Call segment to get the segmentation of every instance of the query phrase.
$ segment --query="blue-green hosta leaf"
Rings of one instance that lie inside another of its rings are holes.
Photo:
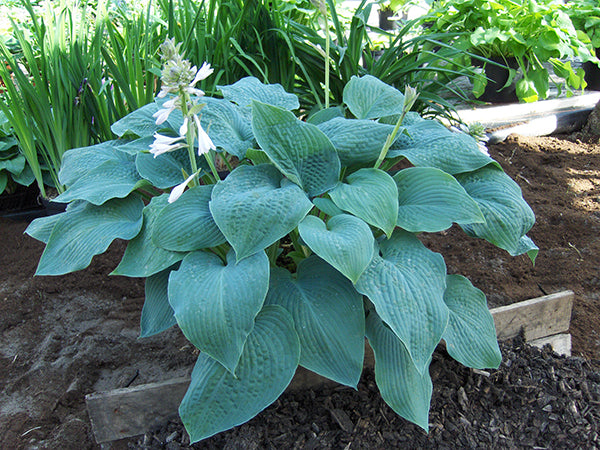
[[[377,160],[388,136],[392,133],[394,126],[376,122],[371,120],[359,120],[347,119],[340,117],[323,123],[318,125],[319,129],[328,137],[336,149],[343,166],[373,163]]]
[[[203,251],[199,251],[188,254],[181,264],[179,270],[173,272],[170,277],[168,290],[169,302],[174,311],[179,326],[186,337],[199,349],[219,362],[232,374],[236,373],[236,368],[247,338],[254,326],[254,319],[262,308],[269,286],[269,261],[265,253],[261,251],[237,263],[233,250],[228,254],[226,265],[217,255]]]
[[[234,249],[239,260],[263,250],[293,230],[312,208],[312,204],[303,191],[296,185],[283,178],[276,168],[270,165],[261,165],[257,166],[239,166],[224,180],[215,185],[209,205],[210,211],[217,225]]]
[[[26,165],[21,173],[11,175],[11,177],[15,182],[24,186],[30,186],[35,180],[35,176],[30,166]]]
[[[157,131],[164,127],[161,125],[156,125],[156,119],[152,115],[159,110],[159,105],[156,103],[150,103],[132,112],[114,123],[111,127],[113,133],[120,137],[126,134],[132,134],[141,137],[151,136]]]
[[[459,175],[456,178],[466,191],[478,204],[486,220],[483,224],[461,225],[466,233],[472,236],[482,238],[507,251],[514,256],[523,251],[522,239],[531,228],[535,221],[534,213],[522,197],[521,189],[507,174],[493,166],[488,166],[473,172]]]
[[[293,94],[287,93],[280,84],[264,84],[254,77],[244,77],[232,85],[224,86],[217,86],[221,91],[225,99],[237,104],[248,118],[250,114],[252,102],[255,101],[275,106],[288,110],[294,110],[300,107],[298,98]]]
[[[8,176],[6,172],[2,171],[0,171],[0,194],[3,192],[6,187],[8,183]]]
[[[341,166],[339,158],[333,145],[326,135],[315,126],[299,120],[289,111],[274,106],[254,101],[253,107],[252,127],[256,138],[260,146],[282,173],[292,181],[302,187],[311,197],[316,196],[332,188],[338,181]]]
[[[344,88],[343,95],[343,101],[355,117],[359,119],[373,119],[402,113],[404,102],[404,95],[399,91],[376,78],[370,75],[366,75],[362,77],[353,76]]]
[[[356,282],[371,260],[373,255],[374,238],[370,228],[365,222],[354,216],[347,214],[340,214],[330,218],[326,224],[316,216],[308,215],[298,226],[300,236],[311,249],[315,253],[330,264],[354,283]]]
[[[319,125],[323,123],[333,119],[337,117],[344,117],[344,110],[340,107],[332,107],[320,110],[308,117],[307,122],[315,125]]]
[[[32,221],[25,231],[27,234],[35,239],[44,243],[47,243],[50,237],[52,231],[54,227],[63,214],[67,213],[61,213],[43,217],[39,217]]]
[[[326,215],[333,216],[341,214],[346,214],[340,208],[336,206],[330,198],[324,197],[316,197],[312,199],[313,204],[321,211],[325,213]]]
[[[65,203],[75,200],[84,200],[96,205],[101,205],[107,201],[114,198],[124,198],[143,183],[142,178],[137,171],[134,156],[120,152],[114,152],[119,156],[104,162],[78,179],[63,193],[56,197],[55,201]]]
[[[475,170],[490,164],[498,164],[480,150],[475,139],[464,133],[457,133],[446,130],[442,130],[443,126],[434,121],[424,120],[406,128],[409,136],[402,135],[397,139],[388,153],[388,157],[404,156],[416,167],[434,167],[453,175]]]
[[[389,328],[385,326],[381,319],[374,311],[370,311],[369,315],[366,320],[366,334],[375,356],[375,373],[376,383],[385,402],[399,415],[428,431],[429,410],[433,387],[428,368],[430,360],[426,364],[422,373],[417,370],[405,346]]]
[[[448,325],[443,335],[448,353],[459,362],[466,366],[479,369],[499,367],[502,357],[498,346],[495,327],[493,318],[487,306],[485,295],[471,284],[469,280],[459,275],[447,275],[447,286],[444,296],[444,300],[450,311]]]
[[[443,295],[446,285],[446,267],[442,256],[429,250],[413,234],[397,229],[391,239],[379,243],[382,256],[377,255],[355,285],[356,289],[372,301],[379,315],[389,326],[405,345],[419,372],[423,373],[436,346],[439,342],[448,322],[448,309],[443,300]]]
[[[362,296],[355,290],[350,282],[328,264],[319,258],[312,256],[299,263],[296,280],[286,269],[272,268],[269,291],[265,304],[276,304],[284,307],[292,315],[301,345],[300,365],[314,372],[345,385],[356,387],[362,371],[364,352],[364,334],[365,328]]]
[[[535,263],[536,258],[539,251],[539,249],[535,243],[527,236],[523,236],[520,240],[517,247],[515,251],[515,255],[527,254],[531,261]]]
[[[113,140],[90,146],[72,149],[68,150],[64,153],[59,173],[59,180],[63,185],[68,186],[72,185],[91,171],[104,163],[109,161],[120,160],[127,163],[128,159],[128,155],[117,150],[123,145],[123,141]]]
[[[124,199],[113,199],[99,206],[88,203],[81,207],[71,209],[61,214],[50,235],[45,249],[40,259],[36,275],[61,275],[82,269],[88,266],[95,255],[103,253],[114,239],[132,239],[138,234],[142,226],[142,212],[144,205],[142,199],[136,196],[131,196]]]
[[[215,223],[209,208],[209,204],[214,185],[201,185],[189,189],[176,201],[166,206],[159,215],[154,226],[152,237],[153,242],[159,247],[174,251],[192,251],[220,245],[227,241]]]
[[[421,145],[425,145],[440,138],[447,138],[452,135],[451,131],[438,121],[430,119],[424,119],[416,120],[411,123],[407,123],[406,117],[402,124],[406,127],[406,132],[396,138],[388,153],[391,156],[399,156],[396,151],[416,148]]]
[[[26,161],[25,157],[20,154],[9,159],[0,160],[0,171],[5,170],[9,172],[14,175],[17,175],[21,173],[25,167]]]
[[[290,383],[297,367],[300,355],[300,346],[292,318],[286,310],[278,306],[265,306],[258,316],[253,330],[248,338],[239,362],[235,377],[216,361],[204,353],[200,354],[193,371],[191,383],[178,410],[193,443],[248,421],[276,400]]]
[[[330,197],[339,208],[349,212],[370,224],[384,231],[389,238],[395,228],[398,215],[398,189],[393,178],[382,170],[371,168],[364,168],[348,176],[345,183],[341,183],[329,192]]]
[[[168,204],[168,194],[164,194],[153,198],[149,204],[144,208],[143,215],[143,226],[138,235],[129,242],[122,259],[118,266],[111,274],[132,277],[148,277],[165,269],[184,258],[185,253],[169,251],[155,245],[152,240],[153,232],[156,226],[157,218]]]
[[[398,187],[399,209],[398,213],[397,226],[411,232],[438,232],[449,228],[453,222],[461,224],[480,223],[484,222],[484,218],[477,204],[466,192],[454,177],[438,169],[413,167],[402,170],[393,177]]]
[[[247,118],[243,116],[238,107],[230,102],[222,99],[204,98],[203,101],[207,104],[201,111],[201,121],[202,125],[209,135],[215,146],[222,148],[230,154],[234,155],[240,159],[243,159],[248,148],[252,147],[254,139],[250,122]]]
[[[181,183],[186,179],[181,170],[184,169],[187,175],[192,173],[191,165],[189,159],[187,149],[180,149],[175,151],[159,155],[155,158],[153,154],[149,153],[138,153],[136,157],[136,167],[140,175],[154,186],[160,189],[166,189]],[[208,171],[208,166],[204,158],[197,158],[198,167]]]
[[[140,337],[142,338],[154,335],[166,330],[176,324],[174,312],[169,303],[168,298],[168,286],[169,276],[172,270],[176,270],[180,265],[176,265],[148,277],[145,282],[145,301],[142,309],[140,325]]]

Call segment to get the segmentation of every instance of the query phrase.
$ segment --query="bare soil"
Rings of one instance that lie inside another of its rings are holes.
[[[429,436],[393,413],[380,399],[371,371],[367,369],[358,391],[345,388],[327,387],[299,393],[287,393],[271,407],[247,424],[203,442],[196,448],[387,448],[410,447],[447,448],[598,448],[600,412],[600,272],[600,146],[597,136],[579,135],[532,138],[512,136],[503,143],[491,146],[490,153],[523,189],[524,196],[536,214],[537,222],[529,235],[541,249],[534,267],[526,256],[514,257],[482,241],[466,237],[456,226],[441,234],[422,236],[427,245],[445,256],[449,272],[463,274],[487,294],[490,308],[567,289],[576,292],[571,328],[574,358],[565,359],[518,343],[505,344],[502,368],[482,374],[458,366],[442,352],[436,352],[431,371],[435,386]],[[116,242],[86,270],[61,277],[33,277],[44,245],[23,234],[28,223],[0,219],[0,449],[32,448],[73,449],[99,448],[92,436],[83,396],[88,393],[172,378],[187,373],[195,360],[194,351],[176,328],[142,341],[137,337],[144,292],[142,280],[107,276],[117,265],[125,244]],[[147,435],[113,444],[117,448],[187,448],[181,425],[175,421]]]

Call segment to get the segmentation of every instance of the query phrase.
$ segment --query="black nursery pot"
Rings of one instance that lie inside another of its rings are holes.
[[[489,63],[485,64],[481,61],[475,60],[474,65],[484,68],[484,73],[488,80],[486,87],[483,94],[477,100],[493,103],[515,103],[519,101],[516,93],[516,84],[515,80],[509,85],[504,87],[509,79],[510,75],[509,69],[505,66],[499,66]],[[508,58],[504,59],[491,57],[489,59],[500,64],[507,65],[509,68],[516,69],[518,64],[515,58]]]
[[[586,89],[600,91],[600,68],[597,64],[588,61],[582,64],[585,74],[584,78],[587,84]],[[600,58],[600,48],[597,48],[595,52],[597,57]]]

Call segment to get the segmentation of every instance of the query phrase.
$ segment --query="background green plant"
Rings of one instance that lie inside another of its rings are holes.
[[[563,10],[570,18],[575,28],[579,31],[585,32],[590,39],[594,49],[600,48],[600,3],[596,0],[575,0],[564,4]]]
[[[550,76],[543,63],[549,62],[555,74],[564,80],[568,94],[573,89],[584,89],[583,70],[573,68],[569,60],[577,56],[584,61],[596,59],[592,54],[589,38],[583,33],[575,29],[568,15],[564,12],[562,3],[549,0],[532,1],[526,0],[501,0],[490,2],[479,0],[445,0],[434,3],[429,13],[423,20],[426,31],[436,33],[443,32],[458,33],[455,38],[455,46],[478,54],[484,58],[492,58],[501,63],[515,57],[522,78],[517,81],[517,95],[521,100],[529,102],[547,98],[549,90]],[[474,89],[476,96],[482,95],[487,80],[482,76]],[[516,74],[513,68],[511,81]],[[487,64],[498,64],[498,62],[487,62]]]
[[[158,0],[139,5],[132,2],[81,4],[68,0],[36,6],[29,0],[21,0],[20,20],[11,22],[12,38],[0,42],[0,55],[7,64],[0,66],[0,77],[5,85],[0,106],[8,118],[20,148],[44,196],[46,183],[63,191],[57,177],[65,150],[113,139],[109,124],[151,101],[159,88],[157,50],[166,37],[173,37],[182,43],[183,54],[199,67],[206,59],[219,68],[214,77],[201,83],[200,88],[215,93],[217,84],[231,84],[245,76],[254,76],[264,82],[279,83],[288,91],[298,94],[303,109],[310,111],[328,103],[341,104],[344,85],[355,75],[372,74],[393,85],[412,84],[421,91],[417,109],[435,114],[446,114],[452,107],[447,95],[466,96],[452,81],[462,75],[475,75],[469,66],[448,63],[460,52],[445,44],[446,37],[442,34],[425,38],[411,35],[408,24],[392,35],[370,27],[365,23],[371,7],[363,1],[349,19],[339,17],[334,0],[328,0],[328,21],[308,2],[301,3],[302,9],[285,1],[237,0],[218,1]],[[372,36],[383,36],[387,44],[373,43]],[[328,70],[329,89],[322,88]],[[328,61],[324,51],[329,43],[331,49]]]

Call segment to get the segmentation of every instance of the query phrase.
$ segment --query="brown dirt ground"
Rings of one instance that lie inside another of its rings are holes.
[[[95,448],[83,399],[87,393],[166,379],[186,374],[194,359],[193,350],[176,329],[142,341],[137,338],[144,293],[142,280],[106,276],[117,265],[124,243],[115,243],[106,255],[96,258],[87,270],[61,277],[33,277],[43,245],[23,234],[27,224],[0,218],[0,334],[0,448],[47,448],[74,449]],[[428,235],[423,238],[431,248],[444,254],[450,273],[460,273],[469,277],[473,284],[487,293],[490,306],[497,306],[567,289],[576,293],[572,321],[573,353],[588,359],[600,360],[600,243],[600,146],[598,139],[575,135],[535,138],[512,136],[503,143],[491,146],[490,153],[521,186],[525,197],[536,213],[537,223],[529,234],[541,249],[535,266],[524,256],[514,258],[485,242],[467,237],[456,227],[438,235]],[[294,434],[294,405],[287,416],[285,408],[281,411],[289,433]],[[370,448],[395,446],[379,433]],[[311,399],[341,395],[339,390],[313,393]],[[389,423],[390,409],[370,424]],[[383,406],[371,406],[365,414],[379,414]],[[373,384],[367,373],[366,389],[370,398]],[[355,401],[366,401],[361,387]],[[522,402],[527,390],[516,392]],[[433,402],[432,415],[441,413]],[[223,447],[220,441],[213,441],[213,448]],[[295,434],[290,442],[302,439]],[[350,448],[369,448],[358,444]],[[440,438],[452,447],[451,441]]]

